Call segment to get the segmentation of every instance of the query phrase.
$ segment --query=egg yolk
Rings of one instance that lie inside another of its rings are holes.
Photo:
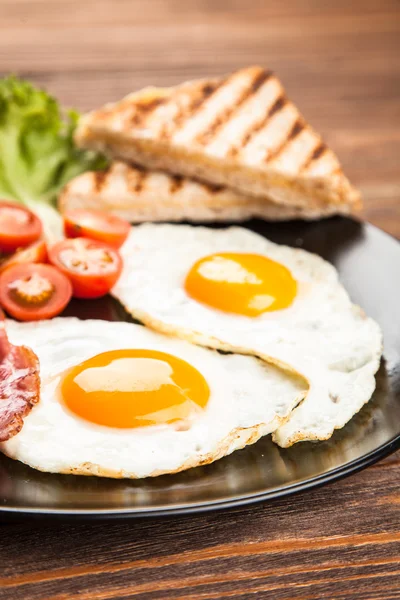
[[[187,294],[195,300],[222,311],[253,317],[268,311],[273,311],[288,308],[292,303],[297,293],[297,282],[285,266],[262,255],[243,253],[218,253],[204,257],[195,263],[186,277],[185,288]]]
[[[143,349],[128,349],[105,352],[91,358],[72,368],[60,383],[62,400],[68,409],[80,417],[98,425],[120,428],[130,428],[173,423],[188,420],[207,406],[210,393],[208,385],[202,374],[184,360],[163,352]]]

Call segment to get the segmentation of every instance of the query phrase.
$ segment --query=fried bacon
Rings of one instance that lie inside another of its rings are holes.
[[[32,408],[39,400],[40,389],[39,362],[37,356],[30,348],[23,346],[15,346],[9,342],[5,328],[4,316],[0,315],[0,330],[0,442],[6,441],[18,433],[23,425],[23,420],[29,413]]]

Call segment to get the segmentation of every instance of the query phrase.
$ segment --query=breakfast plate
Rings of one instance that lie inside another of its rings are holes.
[[[298,222],[269,224],[259,221],[251,221],[246,226],[276,243],[303,248],[319,255],[334,264],[351,298],[379,323],[384,333],[384,356],[377,377],[377,387],[372,399],[343,429],[336,431],[330,440],[318,443],[304,442],[285,449],[274,445],[269,436],[250,446],[214,463],[177,474],[139,480],[120,480],[42,473],[4,456],[0,456],[0,512],[3,519],[8,516],[79,517],[154,516],[210,510],[274,498],[297,492],[330,482],[359,470],[380,459],[400,447],[400,331],[398,327],[398,300],[400,296],[400,280],[394,275],[400,271],[400,246],[396,241],[372,226],[349,219],[336,217],[319,223]],[[74,300],[63,313],[67,316],[114,321],[132,320],[116,301],[108,297],[87,301]]]

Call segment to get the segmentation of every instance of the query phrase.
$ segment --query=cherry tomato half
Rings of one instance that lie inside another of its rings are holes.
[[[47,262],[47,249],[44,241],[41,240],[32,244],[26,248],[21,249],[10,255],[4,257],[2,261],[0,261],[0,273],[12,265],[16,264],[33,263],[43,263]]]
[[[0,251],[7,253],[14,252],[16,249],[25,247],[38,240],[42,233],[42,224],[38,217],[28,209],[16,203],[5,201],[0,201]]]
[[[72,285],[66,276],[51,265],[41,264],[16,264],[6,269],[0,276],[0,303],[7,312],[15,318],[24,321],[38,320],[51,318],[61,313],[68,303],[72,295]]]
[[[64,230],[66,237],[70,238],[83,237],[103,242],[115,248],[119,248],[127,238],[130,230],[130,224],[126,221],[116,216],[99,211],[93,210],[76,209],[67,211],[63,214],[64,222]]]
[[[105,295],[115,284],[122,270],[122,260],[117,250],[103,243],[85,238],[77,238],[60,241],[49,249],[49,259],[52,264],[63,272],[71,281],[73,288],[73,296],[80,298],[96,298]]]

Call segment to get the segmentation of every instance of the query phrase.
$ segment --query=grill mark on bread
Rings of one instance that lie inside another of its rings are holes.
[[[182,188],[183,184],[183,177],[178,175],[171,175],[170,178],[170,182],[169,191],[172,195],[173,194],[177,192]]]
[[[161,140],[168,140],[180,129],[181,129],[184,123],[195,115],[204,103],[208,99],[225,83],[226,79],[222,80],[223,81],[206,82],[194,96],[188,107],[180,107],[179,111],[172,120],[164,125],[159,135]]]
[[[202,181],[198,181],[196,182],[200,184],[211,194],[216,194],[220,192],[225,189],[226,189],[225,186],[216,184],[206,183]]]
[[[288,136],[288,141],[290,141],[299,135],[299,134],[305,127],[305,123],[301,120],[303,119],[297,119],[292,128]]]
[[[320,141],[309,155],[303,164],[300,168],[301,172],[306,170],[310,167],[312,163],[319,159],[325,152],[327,148],[326,144],[322,141]]]
[[[148,169],[139,164],[134,162],[130,162],[129,165],[129,167],[138,171],[143,172],[147,172]],[[123,164],[127,167],[126,163],[121,163]]]
[[[154,99],[140,102],[135,102],[133,106],[133,110],[127,118],[127,122],[133,126],[137,126],[142,125],[151,113],[159,106],[163,104],[168,100],[164,97],[155,98]]]
[[[108,169],[104,171],[97,171],[93,172],[93,187],[95,192],[100,194],[102,190],[105,185],[106,185],[108,176],[110,172],[110,169]]]
[[[282,94],[277,99],[270,109],[267,114],[267,118],[269,119],[275,114],[279,112],[284,107],[287,102],[287,101],[286,97]]]
[[[270,119],[276,114],[281,111],[287,102],[286,96],[283,94],[281,94],[270,108],[265,116],[251,126],[244,135],[241,142],[238,145],[234,146],[229,150],[228,155],[229,158],[233,158],[242,150],[248,145],[251,140],[259,131],[265,127]]]
[[[202,89],[202,95],[194,100],[191,104],[188,109],[183,116],[185,120],[187,118],[192,118],[202,105],[207,100],[221,87],[226,83],[226,78],[221,81],[217,82],[210,83],[212,82],[205,83]],[[182,125],[183,121],[179,124]]]
[[[304,130],[305,126],[304,122],[301,118],[297,118],[286,138],[282,140],[282,141],[276,148],[266,155],[265,160],[267,162],[271,162],[277,158],[286,148],[289,144],[292,141]]]
[[[244,89],[240,96],[232,105],[227,107],[223,113],[218,115],[206,130],[198,135],[195,140],[198,144],[205,145],[209,144],[218,131],[222,128],[242,105],[250,98],[255,95],[261,86],[270,78],[272,73],[261,68],[258,73],[254,77],[247,88]]]
[[[148,172],[144,169],[136,165],[134,167],[135,170],[128,170],[126,175],[126,179],[128,191],[138,194],[144,189]]]

